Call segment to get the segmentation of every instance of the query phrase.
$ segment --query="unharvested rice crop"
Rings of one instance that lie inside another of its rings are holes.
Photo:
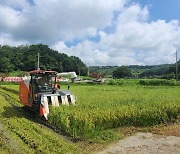
[[[105,130],[119,127],[124,126],[150,126],[162,123],[174,122],[180,119],[180,87],[176,86],[167,86],[163,87],[159,86],[154,87],[152,86],[148,87],[138,86],[124,86],[96,85],[90,86],[76,85],[72,85],[70,90],[77,96],[77,106],[61,106],[56,108],[52,107],[50,109],[50,113],[48,122],[53,125],[57,128],[65,132],[69,135],[75,138],[91,138],[98,134],[101,131],[105,131]],[[18,90],[17,86],[10,88]]]

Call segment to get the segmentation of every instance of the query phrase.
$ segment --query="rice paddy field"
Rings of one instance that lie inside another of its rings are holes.
[[[76,86],[71,88],[71,89],[77,97],[78,101],[76,107],[71,107],[53,108],[52,113],[49,118],[50,122],[58,127],[62,128],[67,132],[74,137],[79,136],[84,137],[95,130],[102,130],[124,126],[146,126],[155,125],[160,123],[164,123],[173,122],[179,118],[180,114],[180,87],[152,87],[132,86],[125,87],[115,86],[99,86]]]
[[[92,142],[101,143],[111,142],[121,137],[121,135],[115,130],[122,127],[139,127],[144,128],[156,125],[174,123],[179,121],[180,117],[180,86],[159,86],[127,85],[123,86],[119,85],[81,85],[75,84],[70,86],[70,90],[77,98],[77,102],[76,106],[71,106],[50,107],[50,111],[48,123],[61,132],[72,139],[77,140],[87,140]],[[14,112],[13,119],[10,120],[9,117],[3,118],[4,113],[2,109],[1,120],[3,124],[9,128],[11,132],[23,138],[22,142],[29,143],[35,144],[35,148],[29,146],[29,149],[33,148],[37,153],[37,149],[44,152],[41,147],[41,142],[44,140],[39,136],[37,137],[43,140],[37,141],[36,133],[39,131],[33,123],[27,119],[23,117],[23,113],[18,113]],[[5,95],[15,104],[22,108],[18,99],[18,85],[1,85],[1,91],[0,95]],[[16,127],[13,121],[18,121],[18,120],[26,123],[32,127],[34,132],[33,135],[27,136],[25,129],[22,133],[18,134],[18,130],[23,130],[24,125]],[[82,152],[80,148],[70,143],[66,143],[62,138],[59,142],[65,150],[72,146],[75,152],[74,153]],[[3,104],[8,105],[5,99],[0,99],[1,103],[1,109]],[[66,85],[63,85],[62,88],[67,89]],[[57,149],[51,145],[50,146],[53,149]],[[21,120],[17,117],[21,115]],[[62,150],[62,154],[66,151]],[[51,142],[58,142],[54,140]],[[7,109],[6,112],[9,114]]]

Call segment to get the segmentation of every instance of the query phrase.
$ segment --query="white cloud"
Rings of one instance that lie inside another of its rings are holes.
[[[28,42],[22,40],[18,40],[18,41],[14,39],[12,35],[8,34],[0,33],[0,45],[4,45],[17,46],[29,44]]]
[[[97,43],[90,41],[84,41],[75,46],[69,48],[67,47],[62,51],[68,54],[72,55],[74,54],[80,57],[87,63],[91,65],[119,65],[142,64],[155,64],[170,63],[174,63],[174,54],[175,48],[179,48],[180,32],[180,28],[179,21],[173,20],[169,22],[165,22],[164,20],[159,20],[151,22],[147,22],[148,16],[148,12],[147,7],[141,8],[138,4],[123,9],[123,11],[119,16],[116,23],[116,29],[114,33],[108,34],[103,31],[99,31],[98,34],[101,40]]]
[[[0,6],[0,15],[1,13],[0,20],[0,29],[5,30],[6,30],[19,26],[19,23],[21,19],[20,18],[20,12],[13,9],[14,8],[9,7],[5,7],[1,5]]]
[[[96,35],[98,30],[106,27],[111,25],[112,20],[114,11],[118,11],[123,8],[123,6],[126,0],[89,0],[91,1],[83,0],[45,0],[47,1],[41,0],[34,0],[34,5],[31,5],[24,0],[17,1],[19,0],[12,1],[14,0],[9,0],[5,2],[1,0],[0,3],[2,7],[0,8],[1,10],[9,8],[5,12],[4,10],[5,14],[1,17],[10,20],[9,25],[14,25],[14,28],[9,27],[7,30],[19,39],[26,39],[32,42],[38,41],[42,41],[45,39],[51,41],[59,39],[69,41],[67,40],[79,39],[83,39],[83,38]],[[17,22],[19,17],[21,17],[20,24],[14,24]],[[6,24],[6,22],[2,20],[0,25]]]
[[[134,60],[144,64],[151,64],[168,63],[172,63],[173,61],[173,54],[171,54],[171,58],[169,58],[170,54],[175,47],[173,42],[175,41],[176,37],[180,37],[180,36],[175,35],[179,32],[179,22],[176,20],[168,22],[168,23],[162,20],[159,20],[155,22],[150,22],[150,23],[145,20],[142,20],[142,16],[145,19],[144,17],[148,14],[146,8],[142,8],[142,10],[139,5],[135,5],[128,8],[122,13],[119,17],[115,34],[112,34],[108,36],[101,40],[101,45],[106,44],[106,46],[110,47],[110,56],[120,56],[123,52],[123,55],[126,51],[128,57],[128,53],[129,53],[133,56]],[[126,18],[133,13],[131,12],[135,12],[134,13],[133,17],[126,21],[123,19]],[[131,64],[128,60],[126,64]],[[134,11],[128,11],[130,10],[136,10]]]
[[[32,4],[25,0],[0,0],[0,43],[5,44],[14,45],[32,43],[45,43],[49,45],[54,49],[60,52],[64,52],[70,55],[74,55],[80,57],[87,65],[118,65],[141,64],[149,64],[174,63],[174,56],[175,48],[180,49],[180,25],[178,20],[173,20],[169,22],[160,19],[156,21],[148,21],[150,14],[147,6],[143,7],[137,4],[133,4],[125,5],[129,0],[67,0],[34,0]],[[76,40],[77,44],[72,46],[68,47],[65,42]],[[93,40],[94,39],[91,37],[98,38]]]
[[[0,4],[2,5],[11,7],[18,10],[23,10],[31,6],[30,5],[27,1],[28,0],[0,0]]]
[[[120,15],[119,14],[118,22],[121,24],[125,24],[133,22],[142,22],[147,20],[149,15],[149,13],[147,9],[147,6],[146,6],[143,8],[142,8],[137,4],[133,5],[129,6],[131,7],[125,8],[124,9]]]
[[[60,41],[58,42],[53,45],[53,49],[59,51],[60,52],[66,49],[67,47],[63,41]]]

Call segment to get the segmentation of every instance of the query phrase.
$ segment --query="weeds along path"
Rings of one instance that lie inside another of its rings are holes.
[[[37,115],[31,112],[28,113],[28,110],[26,110],[19,104],[17,100],[18,100],[17,94],[0,89],[0,153],[55,153],[81,153],[81,151],[76,145],[71,142],[67,140],[62,136],[56,133],[51,129],[48,128],[40,123],[36,123],[38,122],[34,119],[37,119]]]

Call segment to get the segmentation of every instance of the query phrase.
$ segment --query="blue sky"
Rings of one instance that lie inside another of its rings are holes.
[[[180,0],[132,0],[126,5],[130,5],[134,3],[137,3],[143,7],[148,6],[149,14],[149,18],[148,20],[149,22],[159,20],[159,19],[164,20],[167,22],[168,22],[174,19],[176,20],[180,20]],[[69,47],[75,45],[80,41],[77,40],[72,40],[74,41],[66,42],[66,45]],[[110,27],[108,27],[105,29],[106,33],[110,33],[114,31],[114,27],[112,26]],[[90,40],[97,41],[99,41],[99,37],[98,36],[90,38]],[[33,0],[29,0],[31,1]]]
[[[155,20],[162,19],[168,21],[173,20],[171,19],[176,19],[180,20],[180,0],[133,0],[133,1],[138,3],[143,6],[148,5],[149,10],[150,14],[150,20]]]
[[[170,63],[174,63],[174,53],[176,49],[180,52],[180,0],[87,0],[45,0],[0,0],[0,45],[9,45],[13,46],[34,44],[39,43],[46,44],[53,49],[70,55],[77,56],[83,60],[87,65],[130,65],[134,64],[147,65]]]

